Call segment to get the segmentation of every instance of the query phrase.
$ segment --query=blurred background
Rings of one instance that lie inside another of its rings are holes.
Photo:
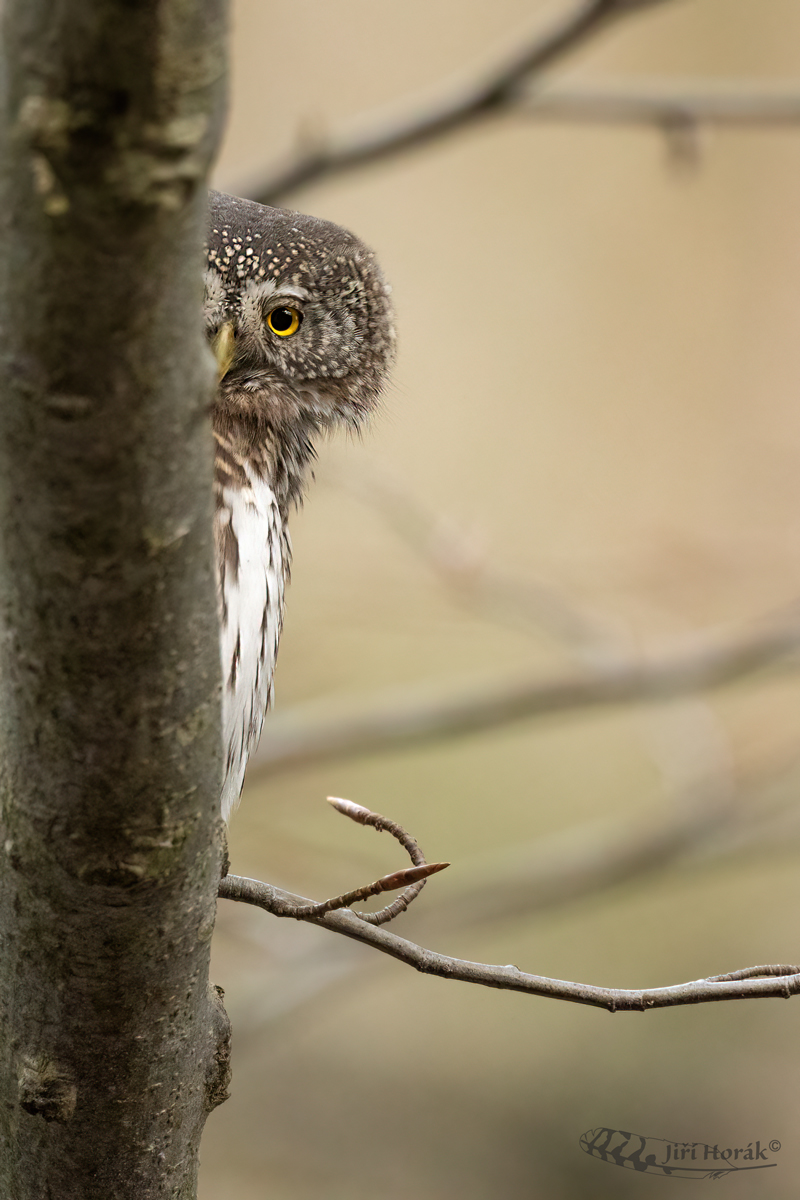
[[[322,446],[314,488],[292,524],[295,558],[277,679],[275,719],[310,701],[336,712],[379,690],[407,684],[449,693],[523,672],[542,679],[746,628],[800,596],[800,129],[704,129],[671,140],[653,128],[538,121],[518,115],[483,123],[402,156],[295,191],[281,202],[349,226],[375,248],[394,289],[400,350],[391,389],[365,437]],[[232,1098],[209,1118],[202,1149],[201,1200],[483,1200],[488,1197],[684,1196],[698,1183],[638,1174],[581,1154],[579,1135],[601,1125],[666,1139],[735,1146],[778,1139],[777,1166],[711,1184],[738,1196],[795,1197],[800,1154],[797,1114],[798,1004],[761,1000],[626,1015],[430,978],[331,934],[225,901],[219,913],[212,978],[224,988],[234,1031]],[[517,723],[462,739],[319,763],[291,771],[253,772],[229,835],[233,870],[321,900],[405,864],[399,847],[334,815],[323,797],[339,794],[393,817],[412,831],[430,858],[453,861],[391,930],[448,954],[611,987],[662,986],[759,963],[799,961],[800,689],[792,671],[764,672],[731,688],[656,705],[609,707]],[[566,10],[568,0],[296,0],[289,6],[234,0],[231,114],[214,186],[252,196],[271,162],[369,112],[402,112],[477,74]],[[800,68],[800,8],[794,0],[674,0],[610,27],[550,73],[559,84],[793,83]],[[535,883],[487,920],[472,919],[493,882],[528,877]],[[627,841],[634,869],[603,869]]]

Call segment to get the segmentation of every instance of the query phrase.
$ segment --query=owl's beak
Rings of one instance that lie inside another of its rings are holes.
[[[229,370],[233,362],[235,350],[235,341],[234,328],[232,322],[226,322],[219,329],[212,342],[212,349],[217,363],[218,375],[218,382],[222,380]]]

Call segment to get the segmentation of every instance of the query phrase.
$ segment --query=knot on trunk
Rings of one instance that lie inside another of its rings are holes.
[[[45,1058],[25,1058],[20,1068],[18,1078],[18,1094],[21,1107],[28,1113],[41,1116],[49,1122],[67,1123],[71,1118],[76,1107],[77,1088],[70,1075],[60,1064]]]

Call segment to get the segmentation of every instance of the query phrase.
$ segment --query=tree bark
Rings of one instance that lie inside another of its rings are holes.
[[[195,1196],[198,1144],[206,1115],[226,1094],[228,1025],[217,992],[208,985],[208,959],[221,859],[219,661],[211,537],[211,439],[207,414],[214,381],[200,318],[201,243],[206,209],[205,177],[220,134],[227,0],[6,0],[3,21],[0,330],[0,1196],[15,1200],[115,1200]]]

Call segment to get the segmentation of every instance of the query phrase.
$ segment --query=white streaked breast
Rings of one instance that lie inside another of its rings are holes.
[[[222,813],[226,820],[239,800],[249,755],[257,744],[272,691],[272,680],[282,623],[285,581],[289,563],[289,544],[275,497],[269,485],[248,463],[244,464],[247,486],[224,483],[220,490],[220,505],[215,516],[220,602],[220,639],[223,685],[222,711],[225,777],[222,794]]]

